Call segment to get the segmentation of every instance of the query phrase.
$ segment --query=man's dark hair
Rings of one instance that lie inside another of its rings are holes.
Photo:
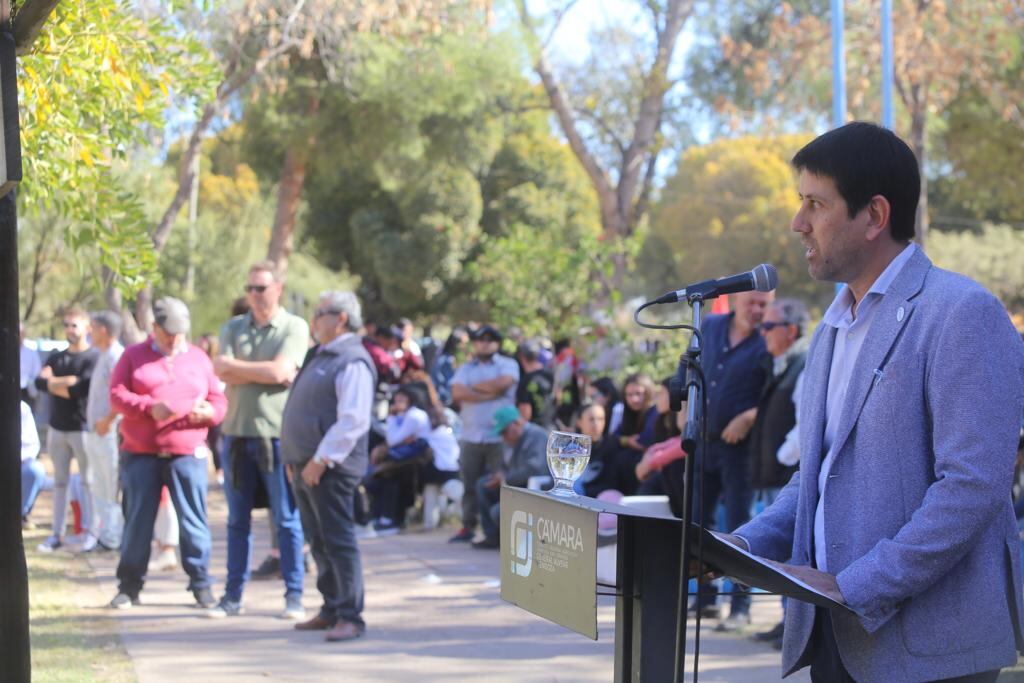
[[[851,219],[870,203],[871,198],[877,195],[885,197],[891,206],[890,225],[893,238],[901,242],[908,242],[914,237],[916,211],[920,195],[921,182],[917,160],[909,146],[891,131],[875,124],[864,122],[853,122],[823,134],[806,145],[794,156],[791,163],[795,169],[832,179],[847,205]]]

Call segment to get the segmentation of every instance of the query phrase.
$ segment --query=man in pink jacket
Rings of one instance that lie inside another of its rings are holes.
[[[178,299],[166,297],[153,303],[154,322],[153,333],[146,341],[127,348],[113,371],[110,390],[112,407],[121,414],[121,475],[124,499],[125,521],[120,562],[117,571],[119,591],[109,606],[123,610],[138,604],[149,559],[153,530],[162,486],[167,486],[179,520],[182,565],[189,577],[189,588],[199,605],[206,608],[214,606],[208,569],[211,550],[211,538],[206,513],[208,447],[206,441],[208,427],[222,422],[228,404],[206,353],[186,342],[191,320],[187,307]]]

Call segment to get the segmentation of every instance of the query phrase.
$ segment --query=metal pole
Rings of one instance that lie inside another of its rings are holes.
[[[847,106],[846,101],[846,81],[844,31],[844,0],[831,0],[831,21],[833,68],[833,127],[840,127],[846,123]]]
[[[892,0],[881,0],[881,29],[882,51],[882,126],[894,131],[893,83],[894,73],[892,18]]]

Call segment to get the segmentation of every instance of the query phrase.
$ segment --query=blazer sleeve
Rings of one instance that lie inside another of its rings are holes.
[[[976,540],[1007,503],[1012,481],[1019,424],[1024,398],[1024,348],[1003,307],[991,294],[979,288],[970,290],[949,305],[938,337],[934,340],[925,375],[924,395],[928,406],[932,446],[935,482],[927,489],[921,505],[893,538],[882,540],[838,574],[837,583],[848,605],[857,613],[865,630],[874,632],[896,615],[902,602],[929,589],[973,548]]]
[[[793,553],[793,544],[800,489],[800,471],[798,470],[779,494],[774,503],[747,523],[732,532],[746,541],[749,551],[756,555],[780,562],[789,562]]]

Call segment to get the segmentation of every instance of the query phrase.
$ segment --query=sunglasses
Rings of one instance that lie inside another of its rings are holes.
[[[246,284],[244,287],[244,291],[248,293],[256,292],[257,293],[264,293],[269,287],[269,285],[262,285]]]
[[[765,322],[760,324],[760,330],[763,332],[768,332],[778,327],[784,327],[789,325],[791,323],[781,322]]]
[[[319,308],[314,311],[314,319],[317,319],[323,316],[328,315],[340,315],[342,311],[338,311],[329,309],[321,309]]]

